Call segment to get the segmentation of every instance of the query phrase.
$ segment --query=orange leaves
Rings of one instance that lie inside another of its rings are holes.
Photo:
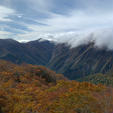
[[[2,67],[3,70],[0,70],[0,109],[1,109],[3,113],[55,113],[103,113],[107,110],[107,113],[112,113],[113,111],[113,90],[112,88],[108,88],[100,84],[101,85],[96,85],[86,82],[82,82],[70,81],[63,78],[62,75],[58,75],[54,72],[49,70],[42,66],[25,65],[25,64],[21,66],[13,65],[9,65],[5,67],[8,69],[4,69],[6,64],[3,64]],[[56,82],[57,79],[57,84]]]
[[[73,88],[69,88],[69,92],[72,92],[73,90]]]

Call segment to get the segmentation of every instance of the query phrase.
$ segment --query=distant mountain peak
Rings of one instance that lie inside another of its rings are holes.
[[[16,63],[20,64],[25,62],[26,63],[39,65],[43,65],[52,69],[59,73],[63,73],[64,75],[70,79],[74,79],[91,74],[99,73],[100,72],[105,73],[109,71],[113,66],[113,51],[108,51],[105,49],[100,49],[96,48],[94,42],[92,42],[85,44],[80,45],[76,47],[71,48],[71,46],[66,43],[57,43],[53,41],[46,39],[41,38],[37,40],[24,43],[20,43],[12,39],[0,39],[0,59],[8,60],[13,62]]]
[[[45,39],[46,38],[42,38],[38,39],[39,42],[48,41],[53,41],[53,40],[49,38]]]

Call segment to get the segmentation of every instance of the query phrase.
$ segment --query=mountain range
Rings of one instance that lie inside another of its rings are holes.
[[[105,73],[113,72],[113,52],[112,50],[108,50],[104,48],[102,49],[100,49],[94,46],[94,42],[92,42],[87,44],[79,45],[81,46],[70,48],[72,47],[65,43],[56,43],[52,41],[44,40],[42,41],[41,39],[25,43],[21,43],[17,41],[10,39],[0,39],[0,59],[7,60],[17,64],[27,63],[29,64],[42,65],[47,67],[57,72],[57,73],[61,73],[65,75],[68,78],[72,80],[78,79],[85,76],[93,74],[100,73],[107,74]]]

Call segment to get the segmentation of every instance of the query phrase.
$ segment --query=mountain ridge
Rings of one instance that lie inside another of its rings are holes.
[[[21,43],[12,39],[0,39],[0,59],[11,61],[18,64],[24,63],[40,65],[43,65],[57,72],[57,73],[61,73],[63,74],[70,79],[75,79],[83,77],[91,74],[100,73],[106,73],[110,71],[112,69],[113,65],[113,51],[104,49],[97,48],[95,47],[93,42],[91,43],[80,45],[81,46],[71,48],[71,46],[70,46],[65,43],[58,43],[56,44],[55,42],[47,40],[42,40],[44,41],[37,40],[24,43]]]

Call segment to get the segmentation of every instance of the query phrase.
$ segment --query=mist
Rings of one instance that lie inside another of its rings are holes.
[[[92,31],[78,32],[71,32],[56,34],[49,34],[44,36],[44,39],[49,39],[50,41],[50,39],[57,43],[65,43],[71,46],[71,48],[73,48],[83,44],[87,44],[93,42],[94,42],[95,47],[101,48],[99,49],[105,48],[109,50],[113,50],[113,28],[108,28],[110,29],[104,29]]]

